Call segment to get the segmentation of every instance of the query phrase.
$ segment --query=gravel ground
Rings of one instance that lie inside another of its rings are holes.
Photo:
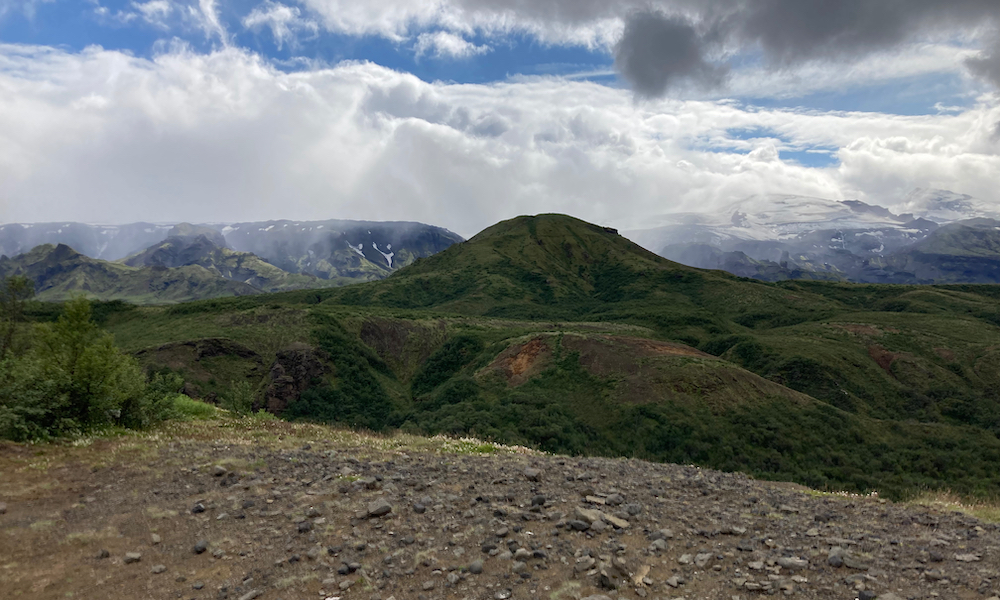
[[[175,424],[151,435],[102,438],[63,445],[0,445],[0,598],[361,599],[365,600],[642,598],[747,600],[764,595],[838,599],[991,598],[1000,590],[1000,527],[963,514],[895,504],[876,498],[821,494],[793,485],[755,481],[743,475],[632,460],[551,456],[485,444],[410,437],[382,438],[318,427],[248,420]]]

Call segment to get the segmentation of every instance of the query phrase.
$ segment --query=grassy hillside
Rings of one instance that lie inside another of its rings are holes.
[[[341,288],[200,301],[168,307],[108,306],[101,314],[118,341],[152,367],[175,369],[203,391],[224,394],[229,381],[250,377],[261,395],[268,386],[275,357],[295,342],[310,344],[330,365],[330,376],[314,381],[284,416],[340,422],[376,429],[395,428],[425,432],[466,433],[563,452],[625,455],[714,466],[831,488],[874,489],[898,495],[926,487],[948,487],[968,493],[987,493],[1000,483],[1000,397],[1000,318],[997,288],[990,286],[905,287],[812,282],[765,283],[681,266],[642,250],[612,231],[555,214],[509,220],[437,255],[418,261],[384,281]],[[238,345],[207,354],[184,341],[223,337]]]
[[[161,267],[176,268],[188,266],[199,266],[223,278],[243,283],[265,292],[328,286],[333,284],[311,275],[289,273],[265,261],[251,253],[235,251],[225,247],[221,234],[210,230],[210,235],[199,231],[191,226],[173,228],[181,232],[196,232],[196,235],[172,235],[165,240],[121,261],[125,265],[135,267]]]
[[[181,302],[194,299],[253,294],[260,291],[245,283],[228,280],[201,266],[193,265],[170,269],[163,267],[135,267],[89,258],[64,245],[43,245],[14,258],[0,257],[0,278],[23,274],[34,281],[37,296],[40,300],[61,301],[77,295],[106,300],[124,299],[137,304]]]

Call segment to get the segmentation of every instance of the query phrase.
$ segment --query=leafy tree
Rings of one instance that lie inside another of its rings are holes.
[[[55,323],[35,326],[31,347],[23,356],[6,358],[0,362],[0,438],[26,439],[63,434],[109,424],[142,427],[166,417],[181,383],[178,377],[155,376],[149,384],[135,359],[122,353],[115,345],[112,335],[100,329],[91,319],[91,304],[82,296],[66,303],[62,314]]]
[[[22,276],[12,276],[0,282],[0,326],[2,330],[0,334],[0,362],[2,362],[13,345],[17,323],[23,319],[25,302],[34,296],[34,284],[29,278]]]

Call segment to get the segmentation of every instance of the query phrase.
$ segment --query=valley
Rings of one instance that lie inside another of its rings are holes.
[[[562,453],[636,457],[747,472],[759,477],[797,481],[819,489],[873,491],[900,498],[922,489],[947,488],[967,495],[990,494],[998,482],[1000,412],[997,407],[998,333],[997,291],[991,286],[889,286],[810,282],[767,283],[681,266],[643,250],[611,230],[555,214],[504,221],[468,241],[416,262],[386,280],[345,287],[215,299],[154,308],[115,303],[96,306],[102,325],[149,369],[166,369],[184,377],[189,395],[223,400],[234,382],[248,380],[254,388],[255,409],[267,407],[289,419],[317,420],[371,429],[470,435]]]

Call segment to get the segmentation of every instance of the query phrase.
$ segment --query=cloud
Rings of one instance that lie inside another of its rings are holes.
[[[167,0],[151,0],[144,3],[132,2],[131,5],[137,14],[147,23],[163,29],[170,29],[167,21],[173,12],[173,5]]]
[[[149,59],[95,47],[74,53],[50,47],[0,44],[0,221],[79,220],[97,222],[353,218],[424,221],[469,235],[498,220],[519,214],[555,211],[628,229],[653,215],[680,210],[707,210],[755,193],[776,192],[893,203],[914,187],[942,187],[1000,204],[995,180],[1000,168],[1000,145],[994,135],[1000,109],[989,95],[964,112],[916,116],[755,108],[724,100],[651,100],[635,104],[629,91],[588,82],[542,77],[486,85],[431,83],[366,62],[346,62],[332,67],[285,73],[254,53],[230,45],[202,55],[179,43]],[[780,158],[782,151],[829,147],[840,163],[814,170]],[[771,132],[756,139],[741,140],[734,130]]]
[[[615,49],[615,64],[625,78],[640,96],[651,97],[661,96],[670,88],[680,84],[692,84],[699,87],[713,88],[721,84],[726,74],[725,67],[712,64],[705,58],[704,51],[705,43],[693,23],[684,17],[646,10],[633,13],[627,20],[623,35]]]
[[[294,48],[298,46],[300,34],[305,33],[314,36],[318,33],[319,25],[315,20],[302,17],[300,9],[296,7],[290,7],[280,3],[268,0],[257,7],[241,21],[245,28],[257,31],[264,27],[268,27],[279,50],[286,44]]]
[[[998,88],[1000,88],[1000,34],[999,32],[991,47],[982,51],[977,56],[966,58],[966,64],[972,72],[982,78],[992,82]]]
[[[28,20],[34,20],[38,9],[41,5],[54,2],[56,0],[0,0],[0,21],[8,14],[20,13]]]
[[[810,68],[811,63],[855,66],[878,54],[901,55],[900,49],[928,43],[984,51],[980,58],[965,62],[973,73],[996,84],[997,55],[983,47],[986,37],[1000,26],[1000,13],[995,0],[881,0],[824,0],[812,2],[797,0],[620,0],[613,2],[594,0],[371,0],[362,3],[349,0],[302,0],[320,18],[326,30],[354,35],[380,35],[400,42],[429,29],[464,35],[478,33],[487,37],[517,33],[532,36],[547,44],[581,45],[592,49],[617,49],[616,62],[640,95],[648,96],[655,90],[665,93],[678,86],[720,84],[727,65],[743,66],[759,61],[757,72],[780,73]],[[963,61],[952,64],[953,71],[961,68]]]
[[[459,59],[490,52],[492,48],[487,45],[476,45],[453,33],[441,31],[430,33],[423,33],[418,36],[414,49],[416,58],[429,55],[435,58],[446,58]]]

